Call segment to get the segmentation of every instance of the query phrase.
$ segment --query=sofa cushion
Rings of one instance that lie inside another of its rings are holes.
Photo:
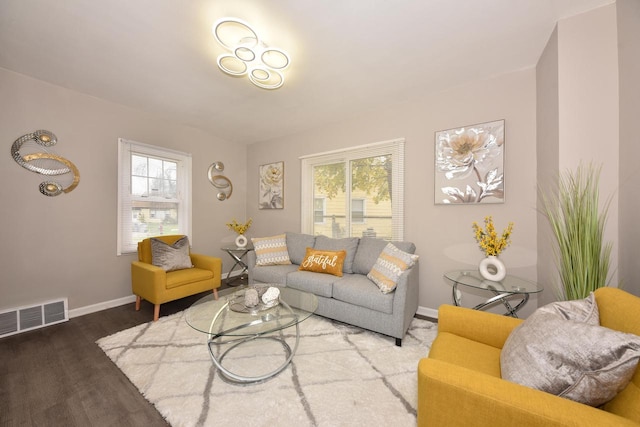
[[[167,273],[166,282],[166,289],[170,289],[205,280],[213,279],[215,274],[210,270],[195,268],[188,269],[175,270]]]
[[[294,264],[290,264],[286,265],[260,266],[255,267],[251,270],[252,280],[264,283],[281,284],[286,284],[288,274],[298,270],[298,266]]]
[[[189,253],[189,241],[187,236],[184,236],[170,245],[159,239],[155,238],[151,238],[150,240],[152,256],[152,264],[168,272],[171,271],[183,269],[192,268],[193,266]]]
[[[367,276],[370,279],[376,284],[383,293],[389,293],[395,290],[399,279],[403,272],[412,267],[418,259],[418,255],[408,253],[400,250],[393,243],[388,243],[380,254],[373,267]]]
[[[496,347],[448,332],[439,331],[437,337],[433,342],[429,351],[428,358],[441,360],[451,364],[485,374],[494,377],[500,378],[501,374],[500,363],[501,349]],[[453,371],[451,375],[456,375]]]
[[[354,260],[352,269],[354,273],[362,274],[366,275],[370,272],[377,260],[380,254],[386,246],[388,242],[382,239],[362,237],[359,242],[357,251]],[[412,242],[399,241],[392,243],[399,249],[405,252],[413,254],[416,248]]]
[[[292,232],[286,232],[286,243],[290,259],[293,264],[300,265],[305,256],[307,247],[314,247],[315,243],[315,236],[311,235]]]
[[[257,266],[278,265],[282,265],[291,264],[287,248],[285,233],[280,235],[251,239],[254,246]]]
[[[501,357],[502,377],[507,380],[593,406],[598,406],[609,401],[627,386],[635,371],[640,357],[640,336],[617,331],[594,324],[595,315],[593,313],[595,303],[593,292],[588,298],[580,301],[557,302],[537,310],[511,333],[504,345]]]
[[[344,273],[353,273],[353,264],[358,246],[359,238],[354,237],[337,239],[331,238],[324,236],[317,236],[315,242],[314,248],[321,250],[329,250],[333,251],[344,250],[346,251],[346,256],[344,261],[343,270]]]
[[[376,285],[365,276],[358,274],[345,275],[345,276],[333,284],[333,298],[353,305],[359,306],[388,314],[393,314],[393,294],[382,294]]]
[[[336,276],[343,276],[343,265],[346,254],[345,250],[337,251],[322,251],[311,248],[307,248],[305,257],[300,265],[299,270],[328,274]]]
[[[331,298],[333,294],[333,283],[340,278],[327,274],[322,274],[305,271],[297,271],[287,274],[287,287],[289,287],[303,291],[312,293],[319,296]]]

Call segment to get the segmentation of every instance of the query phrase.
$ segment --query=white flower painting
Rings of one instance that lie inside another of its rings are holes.
[[[259,166],[260,167],[259,174],[260,175],[259,202],[259,209],[283,209],[284,205],[284,161]]]
[[[504,203],[504,177],[503,173],[505,121],[500,120],[491,122],[436,132],[435,137],[436,157],[435,178],[435,204],[498,203]]]

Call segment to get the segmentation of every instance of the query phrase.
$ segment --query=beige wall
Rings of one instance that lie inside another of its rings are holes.
[[[617,284],[619,275],[617,271],[619,235],[618,183],[620,148],[619,142],[617,28],[615,3],[559,22],[542,55],[537,68],[538,120],[537,144],[539,153],[537,172],[539,185],[548,190],[560,173],[575,169],[579,163],[602,165],[600,184],[601,204],[611,195],[605,239],[613,243],[612,258],[612,284]],[[539,217],[538,277],[554,287],[559,283],[552,255],[552,241],[546,219]],[[555,300],[554,292],[546,292],[540,301],[546,303]]]
[[[245,147],[233,146],[202,131],[172,123],[168,120],[87,96],[15,73],[0,69],[0,138],[6,150],[0,157],[2,244],[0,250],[0,310],[42,302],[54,298],[69,297],[69,308],[74,309],[130,296],[130,263],[134,255],[116,256],[117,145],[118,137],[189,152],[193,154],[193,251],[220,256],[228,266],[228,256],[220,251],[221,242],[234,239],[234,235],[223,225],[233,217],[244,218],[246,181]],[[58,154],[69,159],[78,167],[81,177],[80,185],[72,192],[55,197],[42,196],[37,189],[42,177],[19,166],[8,153],[14,139],[38,129],[48,129],[58,136],[58,145],[52,149]],[[217,160],[225,162],[225,174],[233,180],[234,192],[230,200],[218,203],[215,190],[206,179],[208,165]]]
[[[625,289],[640,296],[640,270],[637,259],[640,239],[640,227],[638,223],[638,212],[640,212],[640,165],[640,134],[638,130],[638,120],[640,116],[640,0],[617,0],[618,35],[619,49],[619,82],[620,144],[619,209],[619,276]]]
[[[535,178],[536,166],[535,132],[535,71],[531,69],[505,75],[486,81],[481,81],[443,93],[425,95],[403,103],[398,100],[380,100],[381,106],[377,113],[312,131],[250,146],[247,153],[248,167],[247,213],[254,219],[253,236],[262,236],[280,232],[300,230],[300,156],[397,138],[406,138],[405,193],[405,239],[415,242],[420,259],[420,307],[435,310],[441,303],[451,303],[451,288],[442,278],[444,271],[462,268],[476,268],[483,255],[475,243],[471,226],[473,221],[481,221],[485,215],[493,215],[498,227],[506,227],[508,221],[515,221],[513,245],[501,256],[512,273],[535,280],[536,249]],[[452,206],[434,205],[434,133],[440,130],[489,121],[506,119],[505,171],[506,199],[505,204],[489,204],[474,206]],[[285,208],[281,210],[257,210],[258,165],[276,161],[285,161]],[[463,303],[468,306],[481,300],[466,293]],[[536,307],[535,298],[530,307]]]

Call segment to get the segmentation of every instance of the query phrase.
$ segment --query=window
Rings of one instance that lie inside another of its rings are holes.
[[[404,201],[404,139],[389,141],[302,157],[302,232],[317,235],[324,235],[337,238],[348,237],[374,236],[388,240],[403,240],[404,218],[403,209]],[[324,221],[318,221],[321,207]],[[323,200],[323,206],[319,205],[319,200]]]
[[[352,224],[363,223],[365,222],[365,199],[353,199],[351,205],[351,218]]]
[[[118,197],[118,235],[117,254],[136,252],[138,242],[151,236],[174,234],[191,235],[191,158],[189,154],[131,141],[119,139],[119,151],[118,172],[119,176]]]
[[[325,220],[325,198],[319,197],[318,198],[314,198],[314,223],[322,224]]]

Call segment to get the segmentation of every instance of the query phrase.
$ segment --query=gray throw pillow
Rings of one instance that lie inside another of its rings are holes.
[[[152,264],[161,268],[166,271],[171,271],[189,268],[193,267],[189,253],[189,241],[187,236],[184,236],[171,245],[170,245],[159,239],[155,238],[151,238]]]
[[[503,379],[537,389],[592,406],[599,406],[612,399],[627,386],[635,371],[640,357],[640,337],[636,335],[612,330],[599,325],[597,307],[593,293],[589,297],[583,300],[552,303],[537,310],[510,334],[501,352],[501,373]]]
[[[357,247],[358,249],[359,238],[355,237],[343,238],[338,239],[336,238],[330,238],[322,235],[316,237],[314,249],[322,250],[337,251],[344,250],[346,251],[346,255],[343,266],[343,273],[353,273],[353,263],[356,253]]]

